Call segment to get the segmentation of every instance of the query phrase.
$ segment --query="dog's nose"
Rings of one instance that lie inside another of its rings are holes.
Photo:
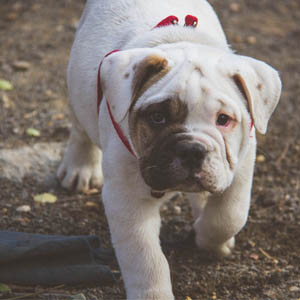
[[[177,143],[176,148],[176,153],[179,158],[180,158],[182,165],[186,168],[194,170],[200,170],[207,151],[203,145],[199,143],[194,143],[183,141]]]

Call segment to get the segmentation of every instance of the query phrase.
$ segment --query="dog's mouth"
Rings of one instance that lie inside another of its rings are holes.
[[[174,167],[174,163],[172,161],[170,164],[164,165],[149,166],[141,169],[141,173],[144,180],[147,185],[151,188],[151,192],[152,196],[158,198],[162,197],[165,193],[170,192],[176,191],[185,192],[200,192],[205,190],[202,180],[203,179],[199,172],[193,169],[188,169],[179,164]]]

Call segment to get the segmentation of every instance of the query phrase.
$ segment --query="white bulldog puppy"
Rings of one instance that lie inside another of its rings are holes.
[[[191,203],[195,220],[196,243],[200,248],[209,249],[220,255],[229,255],[234,245],[234,237],[245,224],[248,214],[256,149],[255,130],[264,134],[270,117],[279,100],[281,84],[278,74],[273,68],[261,61],[235,54],[229,47],[219,22],[211,6],[205,0],[151,0],[88,0],[78,27],[68,66],[68,85],[70,105],[73,115],[73,125],[69,142],[57,174],[64,187],[85,190],[103,185],[102,195],[112,239],[125,284],[128,299],[174,299],[172,291],[168,262],[162,252],[159,239],[161,204],[177,192],[185,192]]]

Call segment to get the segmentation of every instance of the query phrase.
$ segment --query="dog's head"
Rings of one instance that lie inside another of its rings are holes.
[[[267,64],[257,60],[216,49],[184,43],[164,46],[157,49],[145,48],[122,51],[111,55],[104,60],[101,71],[103,95],[110,104],[115,120],[120,123],[124,131],[129,137],[139,160],[140,171],[146,183],[155,191],[167,191],[174,190],[194,192],[205,190],[212,192],[220,192],[227,188],[231,183],[240,160],[246,152],[250,141],[251,122],[261,134],[266,132],[268,121],[279,100],[281,83],[277,72]]]

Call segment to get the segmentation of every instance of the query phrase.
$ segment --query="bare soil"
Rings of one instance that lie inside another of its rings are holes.
[[[227,299],[300,299],[300,138],[300,107],[299,103],[300,83],[300,31],[299,27],[300,13],[300,2],[296,0],[239,0],[233,1],[211,0],[220,18],[231,45],[238,53],[254,57],[268,62],[280,71],[283,82],[283,91],[281,101],[272,119],[266,136],[259,136],[258,160],[255,173],[251,208],[248,222],[237,238],[236,247],[232,256],[223,260],[217,260],[200,251],[189,241],[179,243],[180,247],[171,244],[165,250],[171,269],[174,292],[177,299]],[[84,0],[0,0],[0,77],[13,82],[14,90],[0,93],[0,148],[13,148],[38,142],[67,141],[69,130],[66,93],[65,71],[70,48],[74,37],[75,27],[84,5]],[[8,181],[0,181],[0,229],[37,233],[75,235],[96,234],[102,238],[104,246],[111,247],[108,229],[99,195],[85,195],[67,192],[57,185],[50,190],[46,190],[28,178],[21,185]],[[186,200],[179,198],[171,201],[163,210],[162,240],[183,240],[190,230],[192,221]],[[112,286],[100,287],[61,287],[54,290],[45,289],[42,293],[25,299],[66,299],[69,294],[83,293],[87,299],[125,299],[125,294],[122,280]],[[42,192],[51,192],[58,196],[56,204],[41,206],[34,203],[33,195]],[[26,287],[11,286],[13,292],[9,295],[1,295],[0,300],[43,290],[39,287]],[[30,126],[41,131],[41,137],[30,137],[24,132]],[[29,204],[33,210],[26,214],[15,211],[17,206]],[[24,72],[14,65],[21,60],[30,64]],[[111,262],[112,269],[118,270],[117,262]],[[179,213],[174,206],[180,206],[183,210]],[[65,294],[62,298],[54,295]]]

